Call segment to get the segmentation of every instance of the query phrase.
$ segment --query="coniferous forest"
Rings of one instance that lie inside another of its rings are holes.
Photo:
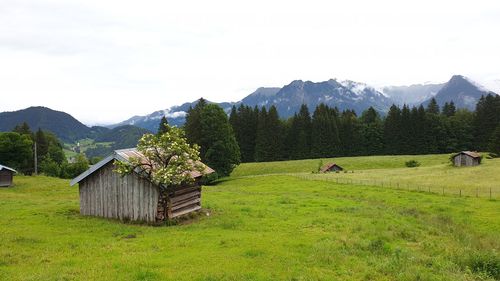
[[[358,116],[352,109],[343,111],[320,104],[311,112],[304,104],[298,113],[286,120],[280,118],[274,106],[261,108],[242,105],[232,108],[229,119],[239,146],[242,162],[255,162],[343,156],[374,155],[381,155],[449,153],[464,150],[490,151],[498,153],[500,125],[500,96],[489,95],[481,97],[474,112],[463,109],[457,109],[452,101],[440,108],[434,99],[425,107],[392,106],[385,117],[371,107]]]

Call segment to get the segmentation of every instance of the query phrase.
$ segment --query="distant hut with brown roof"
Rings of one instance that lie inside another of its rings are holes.
[[[481,162],[481,156],[479,153],[470,151],[462,151],[452,156],[453,160],[453,164],[458,167],[461,166],[475,166],[480,164]]]
[[[134,221],[158,222],[179,217],[201,209],[201,182],[202,174],[197,171],[189,171],[191,177],[195,179],[195,184],[180,186],[167,189],[163,186],[159,186],[140,176],[139,171],[123,176],[114,171],[115,169],[114,160],[129,162],[130,157],[144,158],[143,154],[134,148],[117,150],[111,155],[94,165],[89,169],[71,181],[71,186],[79,183],[80,211],[82,215],[103,217]],[[210,174],[215,171],[205,165],[205,174]]]
[[[332,172],[342,171],[343,169],[342,167],[334,163],[329,163],[325,165],[320,169],[320,171],[321,173]]]

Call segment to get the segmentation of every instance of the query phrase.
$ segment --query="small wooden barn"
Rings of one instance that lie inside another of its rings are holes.
[[[175,218],[201,209],[201,188],[200,181],[202,174],[197,171],[188,172],[195,180],[195,184],[182,186],[167,189],[161,186],[157,186],[141,176],[136,172],[123,176],[114,171],[115,167],[114,160],[126,162],[132,157],[142,159],[144,156],[134,148],[113,151],[114,153],[101,161],[71,181],[71,186],[79,183],[80,205],[80,211],[82,215],[114,218],[122,220],[141,221],[153,223]],[[205,165],[205,174],[214,173],[212,169]]]
[[[334,163],[329,163],[325,165],[320,169],[321,174],[322,173],[331,172],[342,171],[343,169],[342,167]]]
[[[15,170],[11,168],[0,164],[0,187],[7,187],[12,186],[13,182],[13,175],[18,172]]]
[[[480,154],[476,152],[466,151],[462,151],[452,156],[453,160],[453,164],[458,167],[461,166],[475,166],[480,164],[481,160],[481,156]]]

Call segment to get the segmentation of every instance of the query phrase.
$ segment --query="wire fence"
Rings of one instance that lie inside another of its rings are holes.
[[[295,174],[296,177],[306,180],[310,180],[330,182],[338,184],[361,185],[392,189],[439,194],[445,196],[470,197],[485,198],[492,200],[500,199],[500,187],[472,187],[468,188],[458,187],[448,187],[431,185],[416,183],[409,183],[385,180],[363,179],[355,179],[312,174]]]

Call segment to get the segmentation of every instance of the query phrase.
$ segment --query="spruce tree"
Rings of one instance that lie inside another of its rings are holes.
[[[267,135],[267,111],[265,107],[262,107],[258,114],[258,123],[256,135],[255,157],[255,161],[260,162],[268,160],[268,147],[269,145]]]
[[[235,166],[240,163],[240,151],[233,131],[226,114],[222,108],[215,104],[204,105],[200,112],[200,144],[200,154],[202,161],[216,171],[219,176],[227,176],[231,173]]]
[[[16,132],[23,135],[27,135],[31,138],[33,138],[33,134],[29,126],[26,122],[21,123],[23,124],[16,125],[14,129],[13,128],[13,132]]]
[[[362,150],[361,150],[364,155],[375,155],[382,154],[384,149],[383,130],[383,126],[382,121],[378,112],[372,107],[363,112],[361,117],[362,125]]]
[[[496,128],[500,122],[500,96],[496,95],[487,95],[486,97],[482,96],[477,104],[476,109],[474,120],[473,122],[475,139],[475,150],[486,150],[490,139],[493,132]]]
[[[194,108],[190,107],[187,113],[186,117],[186,121],[184,125],[184,128],[188,142],[191,144],[196,144],[200,145],[202,136],[201,127],[201,112],[204,107],[207,106],[207,102],[202,98],[200,98]],[[200,153],[206,153],[206,151],[201,151],[200,149]]]
[[[401,124],[399,144],[399,154],[411,154],[413,149],[413,134],[414,128],[412,123],[410,110],[408,106],[404,105],[401,111]]]
[[[49,145],[46,137],[44,132],[39,128],[35,135],[36,152],[38,160],[40,162],[47,156],[48,152]]]
[[[427,112],[433,114],[439,114],[440,112],[439,106],[436,101],[435,98],[432,98],[429,103],[427,107]]]
[[[338,134],[338,129],[333,110],[323,104],[319,104],[316,108],[313,115],[311,126],[311,156],[316,158],[323,157],[331,157],[338,155],[340,147],[340,140]]]
[[[160,121],[157,134],[160,135],[164,134],[164,133],[168,132],[169,128],[170,128],[168,122],[167,118],[164,116],[163,116]]]
[[[292,147],[292,159],[305,159],[310,157],[311,130],[311,119],[308,108],[304,103],[301,107],[297,116],[292,123],[292,129],[295,135],[295,143]]]
[[[361,144],[363,140],[362,139],[362,130],[361,125],[357,117],[356,113],[352,110],[346,110],[342,112],[340,120],[339,136],[341,144],[341,155],[348,156],[360,155],[362,152]]]
[[[499,124],[493,133],[490,139],[490,141],[488,145],[488,151],[494,154],[495,157],[500,157],[500,124]]]
[[[401,123],[401,112],[400,108],[393,104],[390,108],[384,124],[384,136],[385,150],[387,154],[398,154],[400,150],[400,145],[401,145],[400,141]]]

